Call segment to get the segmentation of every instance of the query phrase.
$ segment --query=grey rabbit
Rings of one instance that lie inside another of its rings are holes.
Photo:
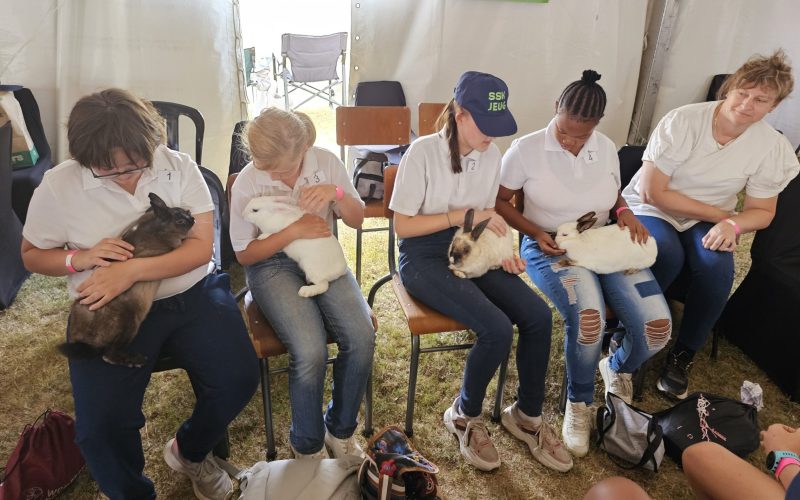
[[[69,325],[69,341],[58,346],[59,351],[70,359],[86,359],[102,356],[107,363],[132,367],[141,367],[148,357],[128,350],[130,344],[135,337],[142,322],[150,310],[160,281],[140,281],[96,311],[90,311],[88,306],[80,304],[80,299],[76,299],[71,306]],[[134,258],[158,256],[176,249],[186,237],[195,220],[188,210],[176,207],[168,207],[159,196],[151,192],[149,195],[151,206],[145,213],[122,232],[121,238],[134,246]]]

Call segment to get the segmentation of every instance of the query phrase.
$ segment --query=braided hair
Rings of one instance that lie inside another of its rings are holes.
[[[558,99],[556,113],[565,113],[569,116],[576,119],[586,121],[598,120],[603,117],[607,100],[605,92],[601,86],[596,83],[601,77],[595,70],[583,70],[582,78],[569,84],[564,90]]]

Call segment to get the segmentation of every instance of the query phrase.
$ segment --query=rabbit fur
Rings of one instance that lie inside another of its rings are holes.
[[[292,259],[296,261],[305,274],[307,282],[312,284],[299,288],[298,295],[304,297],[312,297],[323,293],[328,290],[330,282],[344,275],[347,271],[347,265],[343,251],[337,239],[333,236],[312,239],[297,239],[285,246],[282,251]],[[263,239],[285,228],[302,217],[305,211],[284,197],[263,196],[251,199],[246,206],[243,215],[244,219],[256,225],[262,233],[258,239]]]
[[[629,227],[621,228],[615,224],[592,228],[596,221],[595,212],[589,212],[574,222],[564,223],[558,227],[555,241],[559,248],[566,250],[567,261],[562,265],[575,265],[584,267],[598,274],[607,274],[623,271],[629,274],[652,266],[657,256],[657,241],[650,235],[644,245],[631,240]]]
[[[473,228],[472,224],[475,210],[469,209],[466,213],[463,227],[456,231],[448,251],[449,269],[457,276],[461,278],[475,278],[481,276],[490,270],[500,268],[503,260],[513,258],[514,254],[513,239],[511,228],[507,228],[505,236],[498,236],[492,230],[484,231],[490,219],[483,220]]]

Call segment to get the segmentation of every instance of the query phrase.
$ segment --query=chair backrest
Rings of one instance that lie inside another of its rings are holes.
[[[717,94],[719,90],[726,80],[731,74],[717,74],[712,78],[706,97],[706,101],[714,101],[718,100]]]
[[[437,132],[436,125],[436,121],[446,107],[448,103],[419,103],[418,108],[419,133],[421,136],[433,134],[433,133]]]
[[[642,165],[642,156],[646,147],[647,146],[624,145],[618,152],[618,156],[620,164],[620,173],[621,189],[624,189]]]
[[[199,166],[202,175],[209,189],[215,207],[213,215],[214,235],[213,260],[217,270],[222,269],[222,262],[223,234],[228,230],[226,221],[229,221],[228,210],[228,204],[226,194],[221,182],[216,174],[205,167]]]
[[[336,108],[336,140],[339,145],[403,145],[410,143],[410,109],[403,106],[361,106],[355,107],[341,106]]]
[[[192,120],[194,124],[196,132],[195,137],[195,161],[199,166],[202,162],[202,155],[204,132],[204,119],[201,113],[197,109],[184,105],[176,103],[163,101],[151,101],[154,106],[166,121],[167,133],[167,147],[174,150],[179,150],[179,116],[185,116]]]
[[[384,171],[384,196],[383,200],[384,216],[390,219],[393,217],[393,212],[389,207],[399,166],[395,165],[389,165]]]
[[[241,121],[235,124],[231,139],[231,147],[228,173],[228,177],[235,173],[239,173],[250,160],[249,156],[244,150],[242,142],[242,132],[248,121]]]
[[[338,32],[333,34],[318,36],[283,33],[282,38],[282,46],[281,50],[283,57],[288,59],[291,64],[291,79],[296,82],[313,82],[339,79],[336,68],[339,57],[345,58],[348,34],[347,32]]]
[[[359,82],[356,87],[353,104],[355,106],[406,106],[406,101],[403,89],[401,83],[397,81],[370,81],[366,82]]]

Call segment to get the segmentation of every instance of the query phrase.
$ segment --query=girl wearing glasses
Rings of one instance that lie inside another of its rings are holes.
[[[143,474],[144,458],[139,429],[145,424],[141,404],[155,361],[166,350],[187,370],[198,398],[193,412],[165,447],[164,457],[170,467],[190,477],[197,497],[222,499],[233,489],[230,478],[211,457],[210,451],[224,436],[227,426],[254,394],[258,381],[257,361],[226,274],[209,274],[213,241],[212,198],[199,170],[189,156],[164,147],[164,122],[150,103],[123,90],[109,89],[80,98],[69,115],[67,130],[71,158],[47,172],[32,197],[23,233],[22,254],[25,265],[31,272],[68,278],[69,294],[96,311],[138,281],[160,281],[156,299],[129,349],[148,357],[144,366],[137,368],[109,364],[99,357],[68,362],[76,413],[76,440],[92,474],[102,490],[109,498],[155,498],[153,483]],[[149,195],[153,191],[169,205],[189,209],[196,221],[187,237],[176,250],[156,257],[133,258],[133,247],[116,236],[150,207]]]

